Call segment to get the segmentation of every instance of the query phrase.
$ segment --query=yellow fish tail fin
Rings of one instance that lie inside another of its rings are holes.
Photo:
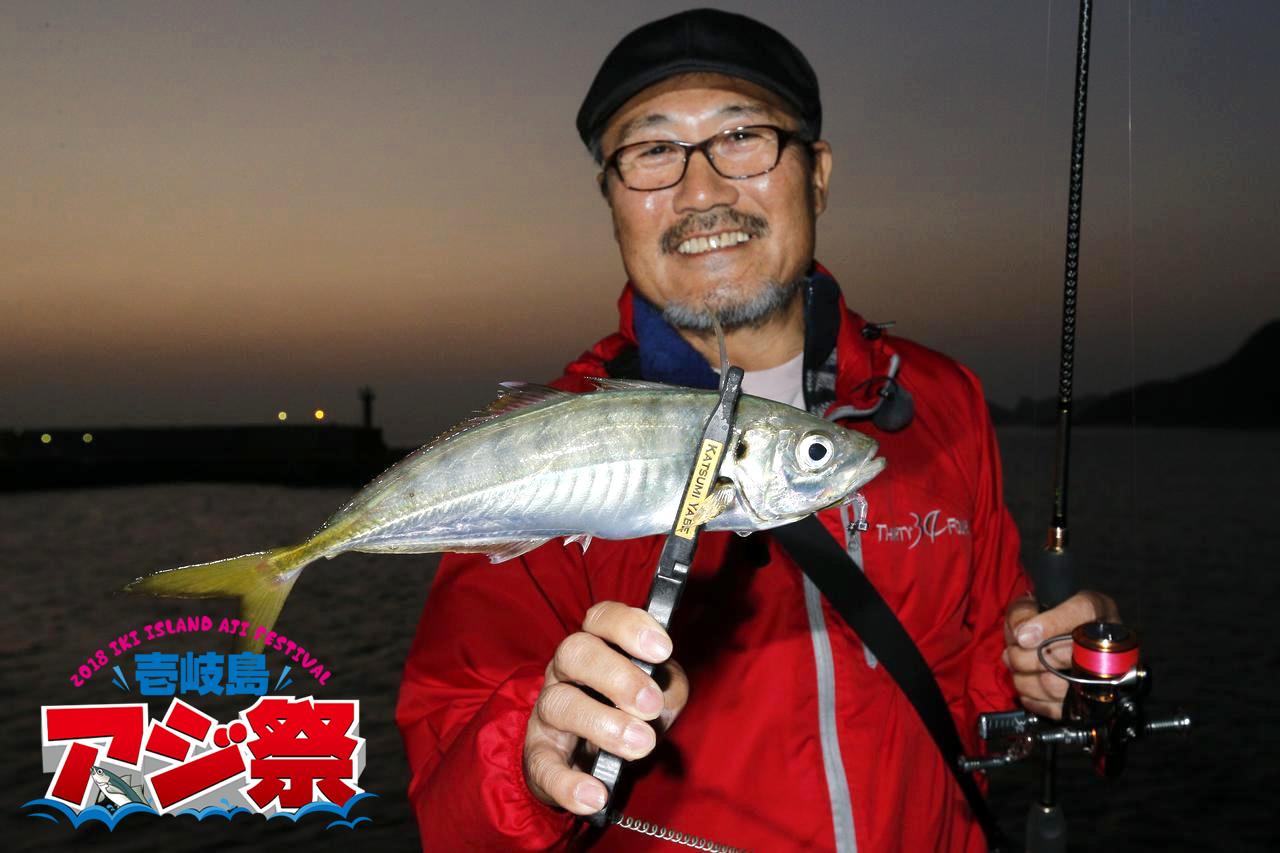
[[[236,639],[238,651],[261,652],[264,644],[260,636],[254,637],[260,627],[262,635],[272,629],[286,599],[302,569],[319,555],[307,543],[206,563],[160,571],[137,579],[124,588],[126,592],[178,598],[235,598],[240,600],[242,621],[249,625],[248,637]]]

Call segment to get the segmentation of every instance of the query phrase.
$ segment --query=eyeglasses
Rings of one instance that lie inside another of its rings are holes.
[[[668,140],[651,140],[627,144],[615,150],[606,160],[605,169],[613,168],[627,188],[639,191],[656,191],[674,186],[683,180],[692,152],[701,151],[715,172],[725,178],[736,180],[751,178],[770,172],[776,167],[786,146],[797,134],[772,125],[754,125],[725,130],[697,143]]]

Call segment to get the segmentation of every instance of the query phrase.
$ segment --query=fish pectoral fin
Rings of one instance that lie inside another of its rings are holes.
[[[493,564],[500,563],[520,556],[548,542],[547,537],[537,539],[519,540],[485,546],[484,550]]]
[[[592,541],[591,534],[582,533],[564,538],[564,547],[576,542],[580,544],[584,554],[586,553]]]
[[[731,506],[736,498],[737,492],[732,483],[722,481],[697,508],[691,521],[691,525],[698,526],[703,525],[720,515]]]

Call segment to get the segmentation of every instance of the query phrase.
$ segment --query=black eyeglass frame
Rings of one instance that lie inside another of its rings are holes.
[[[700,150],[715,173],[729,180],[744,180],[760,176],[776,169],[787,146],[793,141],[811,144],[812,140],[805,139],[802,133],[767,124],[758,124],[735,127],[721,131],[697,143],[666,139],[643,140],[620,146],[605,159],[604,172],[611,169],[616,173],[623,186],[630,190],[640,192],[652,192],[670,188],[682,182],[686,174],[692,154]],[[742,131],[768,128],[777,135],[777,146],[775,162],[766,169],[746,175],[727,175],[719,169],[709,148],[712,144],[723,137]],[[632,147],[664,143],[678,147],[683,151],[684,157],[679,177],[669,184],[652,188],[637,188],[629,185],[618,164],[621,154]]]

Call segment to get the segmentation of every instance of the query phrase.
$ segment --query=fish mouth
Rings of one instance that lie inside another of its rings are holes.
[[[877,475],[883,471],[887,464],[885,457],[876,456],[874,449],[859,467],[855,476],[856,488],[859,488],[874,479]]]
[[[883,471],[887,464],[887,460],[883,457],[875,456],[877,450],[873,449],[856,468],[849,486],[842,496],[838,498],[824,508],[838,507],[851,505],[859,499],[859,490]]]

